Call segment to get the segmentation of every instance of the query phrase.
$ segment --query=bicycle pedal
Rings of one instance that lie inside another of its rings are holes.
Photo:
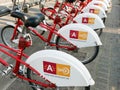
[[[10,73],[12,68],[13,68],[13,65],[11,65],[6,68],[7,69],[2,70],[2,76],[6,75]]]

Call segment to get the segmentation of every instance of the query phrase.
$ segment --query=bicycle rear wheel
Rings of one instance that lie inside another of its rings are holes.
[[[81,48],[77,48],[73,50],[68,50],[64,48],[59,48],[58,46],[64,45],[67,46],[72,46],[72,45],[63,39],[58,36],[56,40],[56,45],[57,45],[56,49],[59,50],[60,50],[72,55],[82,62],[83,64],[87,64],[91,62],[97,57],[99,50],[99,46],[87,47]]]
[[[101,36],[101,35],[103,31],[102,27],[101,29],[95,29],[95,32],[99,35],[97,36]]]
[[[3,28],[1,31],[1,36],[2,42],[6,45],[10,47],[17,48],[18,46],[18,38],[20,34],[20,33],[17,29],[15,37],[12,41],[11,38],[13,35],[14,31],[14,27],[10,25],[8,25],[4,27]]]

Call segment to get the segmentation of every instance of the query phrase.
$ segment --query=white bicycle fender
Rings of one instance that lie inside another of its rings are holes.
[[[95,83],[86,67],[77,59],[74,57],[64,52],[55,50],[42,50],[40,51],[39,51],[31,55],[26,61],[26,63],[31,64],[29,65],[33,67],[38,71],[39,71],[41,75],[53,83],[57,84],[55,85],[59,87],[74,86],[85,86],[94,85]]]
[[[85,12],[93,13],[97,15],[101,18],[106,18],[107,16],[104,10],[104,9],[99,6],[95,5],[89,5],[85,7],[85,9],[84,7],[82,11]]]
[[[76,23],[81,23],[86,25],[92,28],[92,29],[96,29],[105,28],[105,26],[103,22],[99,16],[95,14],[91,13],[80,13],[82,14],[78,14],[74,19],[74,21],[78,22]]]
[[[110,7],[109,2],[108,0],[92,0],[95,1],[101,1],[105,3],[108,8]]]
[[[96,5],[102,7],[106,12],[108,9],[108,8],[105,3],[101,1],[96,1],[98,0],[94,1],[96,0],[92,1],[87,5]]]
[[[7,25],[10,25],[14,27],[17,25],[12,22],[6,22]],[[19,27],[17,28],[19,32],[22,32],[22,29]]]
[[[72,23],[74,24],[69,24],[65,26],[64,26],[60,29],[58,30],[58,34],[59,33],[70,42],[74,45],[78,47],[79,48],[85,47],[98,46],[103,44],[101,43],[100,39],[95,31],[91,28],[86,25],[85,25],[78,23]],[[55,38],[56,40],[56,37]]]

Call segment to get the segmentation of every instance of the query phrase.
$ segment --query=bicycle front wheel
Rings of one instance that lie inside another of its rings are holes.
[[[12,36],[13,36],[14,30],[15,27],[11,26],[12,25],[8,25],[4,27],[3,28],[1,31],[1,36],[2,42],[6,45],[10,47],[17,48],[18,46],[18,37],[20,34],[20,33],[17,29],[16,34],[17,35],[15,35],[13,40],[11,40]]]
[[[61,46],[65,45],[66,47],[66,45],[71,47],[72,45],[63,39],[58,36],[56,40],[56,45],[57,45],[56,49],[59,50],[63,51],[69,54],[70,54],[75,57],[79,60],[84,64],[87,64],[91,62],[97,57],[99,50],[99,46],[88,47],[80,48],[76,48],[73,50],[69,50],[66,48],[61,48],[57,46],[60,46],[63,45]]]

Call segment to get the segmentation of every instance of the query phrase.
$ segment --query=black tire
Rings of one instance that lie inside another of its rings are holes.
[[[50,84],[47,82],[42,78],[34,73],[33,71],[28,68],[27,69],[27,78],[32,79],[38,81],[45,82],[43,83]],[[35,84],[36,83],[29,82],[30,85],[33,90],[39,90],[37,89],[44,90],[44,89],[47,90],[43,87]],[[48,90],[55,90],[57,89],[53,89],[49,88]]]
[[[32,79],[32,75],[31,77],[32,73],[32,72],[28,67],[27,72],[27,78]],[[35,83],[30,82],[29,83],[33,90],[37,90],[37,87],[36,89],[37,85],[33,84]]]
[[[99,50],[99,46],[88,47],[82,48],[78,48],[80,49],[76,48],[76,50],[71,50],[67,51],[69,50],[62,48],[57,47],[61,44],[63,45],[63,41],[65,46],[66,45],[72,46],[69,44],[64,40],[58,36],[56,40],[56,45],[57,45],[56,49],[59,50],[63,51],[69,54],[70,54],[75,57],[83,63],[83,64],[87,64],[91,62],[97,57]],[[62,44],[61,42],[62,40]]]
[[[55,8],[49,7],[48,7],[45,12],[46,15],[48,16],[52,16],[53,18],[53,14],[54,15],[56,14],[49,11],[50,10],[54,10],[52,11],[57,12],[53,9]],[[50,18],[49,17],[49,19],[50,19]]]
[[[12,36],[14,31],[14,27],[10,25],[6,25],[8,26],[3,27],[1,31],[1,38],[3,43],[8,46],[14,48],[18,48],[18,43],[15,43],[10,40]],[[15,39],[19,39],[18,38],[20,34],[20,33],[17,29],[17,33],[16,31],[17,35],[16,34]]]
[[[102,18],[104,25],[106,21],[106,18]]]
[[[86,90],[90,90],[90,86],[86,86],[85,89]]]
[[[101,36],[102,32],[103,34],[103,29],[102,28],[100,29],[95,29],[95,32],[99,35],[97,36]]]

